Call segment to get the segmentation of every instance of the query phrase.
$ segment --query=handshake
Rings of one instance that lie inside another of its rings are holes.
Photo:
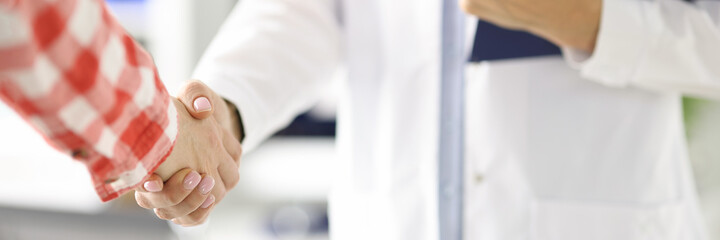
[[[170,220],[179,225],[188,226],[198,225],[204,222],[215,204],[221,201],[228,190],[234,187],[239,180],[238,165],[242,150],[239,139],[241,135],[238,118],[234,105],[226,102],[212,90],[202,83],[197,81],[192,81],[185,85],[180,92],[177,99],[172,99],[178,114],[178,133],[174,147],[166,159],[149,179],[136,189],[135,197],[139,206],[148,209],[154,209],[155,214],[162,219]]]

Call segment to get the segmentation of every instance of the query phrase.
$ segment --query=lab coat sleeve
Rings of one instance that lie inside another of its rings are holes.
[[[328,85],[340,59],[340,29],[334,0],[245,0],[238,3],[201,59],[193,77],[202,81],[223,97],[236,105],[242,118],[245,138],[243,142],[244,152],[248,152],[276,131],[288,124],[298,114],[308,109],[318,100],[320,91]]]
[[[677,0],[632,1],[624,0],[604,0],[600,25],[596,46],[592,55],[574,49],[564,49],[566,60],[580,68],[582,76],[610,86],[619,87],[631,86],[667,92],[675,92],[703,97],[720,99],[720,44],[720,30],[718,26],[720,19],[720,1],[698,1],[691,3]]]

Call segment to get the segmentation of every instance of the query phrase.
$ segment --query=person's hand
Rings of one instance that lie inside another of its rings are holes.
[[[227,191],[237,183],[237,165],[241,152],[239,141],[239,122],[236,118],[234,107],[226,104],[224,100],[202,83],[194,81],[185,85],[179,95],[181,103],[183,102],[188,113],[198,119],[210,118],[204,121],[212,120],[217,123],[223,133],[222,145],[231,150],[236,149],[231,154],[235,163],[234,165],[227,163],[218,170],[224,187],[216,187],[211,195],[204,194],[212,176],[203,176],[202,182],[196,168],[182,170],[175,173],[164,184],[162,176],[166,173],[156,172],[161,175],[153,175],[144,183],[142,188],[136,189],[136,200],[141,207],[153,209],[159,218],[171,220],[177,224],[185,226],[197,225],[205,221],[211,210],[210,206],[213,206],[223,198]],[[226,175],[232,179],[225,180]]]
[[[601,0],[459,0],[461,8],[466,12],[487,21],[506,28],[531,32],[561,46],[577,48],[590,52],[594,50],[600,19],[602,4]]]
[[[231,103],[225,100],[206,85],[201,82],[196,80],[193,80],[184,85],[178,96],[179,100],[183,103],[190,114],[197,119],[204,119],[211,116],[226,130],[230,132],[239,143],[240,138],[243,133],[240,132],[240,122],[236,113],[236,107]],[[206,105],[211,106],[209,111],[202,107]],[[206,104],[203,102],[208,102],[207,100],[213,104]]]
[[[202,223],[207,217],[211,210],[225,195],[227,190],[235,186],[238,180],[238,163],[241,152],[241,147],[238,141],[211,116],[203,120],[194,119],[180,100],[174,99],[173,102],[177,108],[179,131],[173,150],[164,162],[143,186],[136,190],[136,200],[141,207],[153,209],[159,218],[171,220],[177,224],[188,226]],[[163,183],[166,179],[169,186],[179,186],[163,189]]]

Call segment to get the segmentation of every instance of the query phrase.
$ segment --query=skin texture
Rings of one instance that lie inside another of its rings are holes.
[[[544,38],[560,46],[576,48],[592,53],[594,49],[600,20],[602,5],[602,0],[473,0],[459,0],[460,7],[466,12],[484,20],[509,29],[527,31]]]
[[[216,204],[222,200],[228,191],[236,185],[239,178],[238,173],[238,165],[242,150],[239,140],[241,135],[238,121],[234,106],[230,105],[201,82],[191,81],[182,88],[175,103],[180,116],[179,126],[180,132],[174,150],[168,158],[147,181],[157,185],[160,190],[155,192],[149,191],[143,187],[138,188],[135,195],[138,205],[147,209],[153,209],[156,215],[162,219],[171,220],[178,225],[191,226],[201,224],[205,221]],[[202,190],[203,183],[195,183],[192,188],[186,190],[186,178],[192,174],[200,174],[203,181],[215,181],[214,188],[208,193],[203,195]],[[200,97],[206,97],[212,105],[212,110],[200,112],[194,109],[193,102]],[[184,159],[180,161],[173,161],[177,159]]]
[[[211,116],[225,129],[230,132],[235,139],[240,139],[241,134],[239,128],[239,121],[235,112],[235,106],[226,101],[207,86],[201,82],[196,80],[194,80],[187,83],[178,94],[178,98],[185,106],[188,112],[196,119],[204,119]],[[213,111],[199,112],[194,110],[193,103],[198,97],[207,97],[213,105]]]

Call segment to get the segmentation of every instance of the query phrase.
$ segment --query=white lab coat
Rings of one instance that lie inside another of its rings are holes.
[[[465,214],[465,239],[537,239],[568,240],[587,239],[707,239],[698,208],[685,146],[680,92],[718,98],[720,90],[720,33],[716,25],[719,8],[715,3],[702,3],[703,9],[672,0],[641,1],[605,0],[597,48],[592,56],[571,50],[565,50],[566,61],[559,57],[541,57],[479,63],[468,67],[467,88]],[[195,75],[239,107],[246,131],[245,150],[251,149],[313,104],[337,68],[344,65],[348,72],[339,104],[337,142],[339,154],[330,201],[331,237],[335,239],[383,239],[424,240],[437,239],[437,167],[441,1],[381,0],[244,0],[239,3],[201,61]],[[468,19],[470,30],[476,20]],[[468,39],[475,35],[468,30]]]

